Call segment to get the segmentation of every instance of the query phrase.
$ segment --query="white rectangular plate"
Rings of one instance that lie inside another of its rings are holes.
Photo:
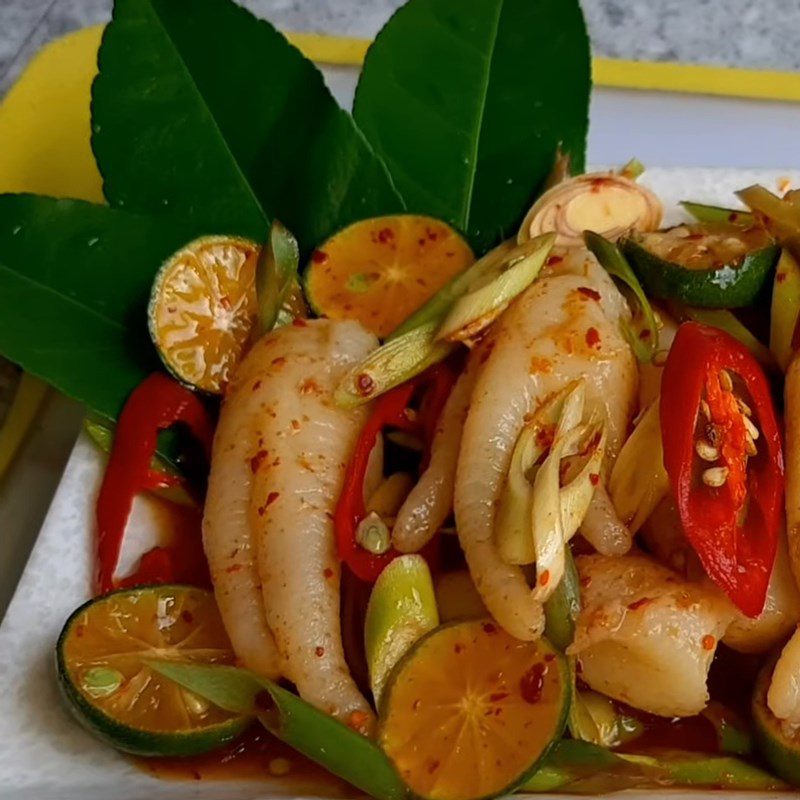
[[[94,519],[94,502],[103,464],[94,447],[83,438],[77,442],[33,552],[0,631],[0,797],[9,800],[138,800],[213,798],[232,800],[308,795],[314,788],[295,784],[237,782],[232,784],[163,782],[144,774],[125,758],[91,738],[69,717],[58,697],[53,662],[54,644],[67,615],[88,598]],[[779,180],[787,177],[800,187],[800,171],[656,169],[647,172],[642,181],[653,188],[665,203],[669,224],[685,218],[676,205],[681,198],[732,206],[734,190],[758,181],[773,189]],[[673,796],[698,798],[707,794],[669,792]],[[628,797],[652,797],[654,792],[628,794]],[[785,795],[747,795],[760,800]],[[144,520],[135,520],[141,529]]]

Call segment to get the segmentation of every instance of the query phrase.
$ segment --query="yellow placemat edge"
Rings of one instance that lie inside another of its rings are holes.
[[[790,101],[800,100],[800,73],[720,67],[700,65],[636,61],[595,57],[593,61],[593,76],[595,84],[602,87],[623,88]],[[309,58],[322,64],[359,66],[362,62],[370,43],[367,39],[351,38],[302,33],[287,33],[287,37]]]

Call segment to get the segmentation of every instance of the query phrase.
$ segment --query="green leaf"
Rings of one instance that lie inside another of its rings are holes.
[[[197,234],[187,226],[82,202],[25,195],[0,195],[0,353],[108,419],[115,419],[129,394],[148,373],[161,368],[145,326],[147,300],[154,275],[165,259]]]
[[[469,11],[451,0],[409,0],[384,27],[367,54],[354,105],[354,118],[377,152],[383,157],[410,210],[444,219],[467,233],[478,253],[513,230],[553,165],[559,142],[577,172],[583,171],[590,87],[590,52],[585,27],[578,0],[470,0]]]
[[[398,211],[404,207],[385,168],[346,112],[339,108],[315,66],[270,25],[228,0],[116,0],[113,18],[104,35],[99,57],[100,73],[93,86],[93,148],[103,177],[105,194],[112,205],[142,212],[171,212],[200,222],[206,233],[237,234],[264,241],[272,218],[279,217],[297,237],[306,252],[337,230],[358,219]]]
[[[270,733],[333,773],[378,800],[401,800],[407,796],[406,789],[388,758],[373,742],[274,683],[244,670],[231,667],[147,660],[150,667],[192,692],[233,713],[254,713]]]

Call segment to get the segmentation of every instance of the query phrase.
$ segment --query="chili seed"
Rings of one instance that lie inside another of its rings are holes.
[[[702,474],[703,483],[709,487],[718,488],[724,485],[727,479],[729,472],[728,467],[715,467],[705,470]]]
[[[733,383],[730,374],[725,369],[719,371],[719,381],[723,389],[728,392],[733,392]]]
[[[753,439],[748,436],[745,443],[745,451],[748,456],[753,456],[757,455],[757,448]]]
[[[752,417],[752,411],[748,405],[740,398],[737,397],[737,403],[741,412],[747,417]]]
[[[711,415],[710,408],[706,400],[702,399],[700,401],[700,410],[702,414],[707,420],[711,420]]]
[[[759,432],[755,425],[749,417],[743,416],[742,418],[747,432],[751,438],[755,441],[759,438]]]
[[[698,439],[695,445],[695,449],[699,457],[705,461],[712,462],[716,461],[719,457],[719,450],[709,442],[704,439]]]

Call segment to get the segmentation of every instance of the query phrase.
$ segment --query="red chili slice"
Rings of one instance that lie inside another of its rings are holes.
[[[686,536],[697,553],[709,577],[722,588],[739,609],[752,618],[762,613],[776,553],[783,513],[784,467],[781,437],[767,379],[758,363],[744,346],[723,331],[689,321],[679,328],[664,368],[660,414],[665,466]]]
[[[357,541],[357,531],[359,524],[366,516],[363,488],[369,458],[378,437],[387,427],[424,435],[429,448],[440,413],[456,379],[456,374],[446,364],[441,364],[384,394],[375,401],[371,415],[360,434],[352,458],[346,469],[343,489],[335,511],[334,520],[339,558],[362,580],[373,583],[389,563],[400,554],[394,550],[378,555],[365,550]],[[420,387],[427,387],[419,415],[408,414],[412,398]]]

